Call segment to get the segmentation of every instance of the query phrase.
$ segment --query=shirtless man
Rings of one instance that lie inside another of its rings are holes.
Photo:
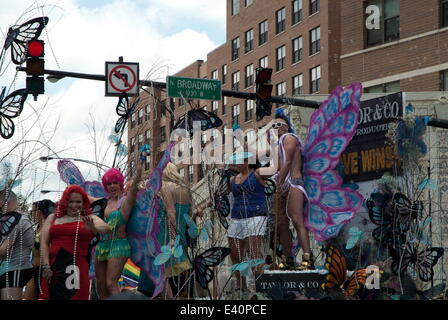
[[[292,241],[290,240],[289,222],[284,213],[285,213],[292,222],[297,234],[303,253],[302,261],[297,270],[309,270],[314,268],[311,255],[309,235],[304,223],[304,207],[303,209],[305,191],[304,186],[304,182],[301,171],[302,166],[301,151],[302,146],[298,136],[292,133],[290,127],[289,122],[285,116],[277,115],[272,126],[273,128],[278,130],[279,142],[279,170],[277,176],[277,183],[281,195],[279,203],[279,215],[278,228],[285,254],[287,258],[286,265],[290,268],[294,266],[294,257],[291,257]]]

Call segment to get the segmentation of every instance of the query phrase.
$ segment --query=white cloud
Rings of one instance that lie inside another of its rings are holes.
[[[35,8],[35,2],[44,6],[30,12],[20,20],[20,24],[35,16],[48,15],[50,20],[46,30],[41,37],[46,42],[46,68],[51,69],[85,73],[104,74],[105,61],[117,61],[119,56],[123,56],[125,61],[139,62],[141,78],[158,62],[168,65],[167,71],[171,74],[199,59],[205,59],[207,53],[215,48],[220,43],[214,43],[206,33],[197,31],[198,23],[204,23],[204,32],[211,24],[215,27],[225,25],[225,0],[208,1],[202,0],[181,1],[177,0],[164,1],[160,0],[136,1],[114,0],[99,8],[82,8],[73,0],[54,1],[58,5],[50,6],[52,2],[25,0],[18,1],[0,0],[0,29],[5,37],[10,25],[14,23],[26,9]],[[91,109],[99,128],[106,128],[104,140],[118,118],[114,111],[118,98],[104,98],[104,83],[99,81],[62,79],[57,85],[46,81],[45,85],[48,94],[40,96],[38,102],[33,102],[31,96],[20,119],[25,119],[31,115],[31,107],[41,107],[48,97],[49,102],[42,116],[46,120],[45,124],[50,130],[60,115],[60,121],[56,136],[50,144],[54,150],[68,149],[62,155],[93,160],[93,147],[84,123],[88,122],[88,114]],[[6,73],[0,78],[0,86],[10,85],[15,73],[15,66],[10,64]],[[45,182],[44,189],[58,190],[57,179],[52,178]],[[166,27],[177,23],[185,27],[166,36]],[[15,84],[16,89],[23,88],[25,84],[25,76],[20,72]],[[40,130],[34,125],[28,137],[37,137]],[[48,171],[55,171],[57,163],[49,163]],[[28,120],[24,125],[25,129],[32,126],[34,122]],[[5,145],[13,141],[2,141],[1,150],[5,150]],[[187,27],[190,22],[196,26]],[[17,129],[16,136],[22,131]],[[86,175],[89,170],[84,168]],[[154,17],[155,12],[160,14]],[[36,154],[35,159],[41,156]]]

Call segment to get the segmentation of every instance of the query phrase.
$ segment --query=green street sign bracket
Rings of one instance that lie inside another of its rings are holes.
[[[222,99],[221,86],[221,80],[213,80],[193,78],[176,77],[172,76],[167,76],[167,93],[169,97],[176,97],[188,99],[214,100],[218,101]]]

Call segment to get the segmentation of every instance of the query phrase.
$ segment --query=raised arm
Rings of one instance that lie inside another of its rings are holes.
[[[285,158],[278,174],[278,182],[279,186],[282,186],[287,176],[290,171],[292,163],[294,153],[298,146],[297,140],[292,136],[286,136],[284,139],[283,145],[285,153]]]
[[[138,190],[138,186],[141,180],[142,172],[142,165],[144,160],[139,159],[136,159],[136,171],[134,176],[132,179],[133,182],[125,198],[121,207],[121,213],[125,221],[127,221],[132,211],[132,209],[136,201]]]
[[[86,224],[87,228],[88,228],[94,233],[106,234],[107,232],[111,231],[110,226],[100,218],[92,214],[91,215],[84,217],[83,216],[83,220]]]
[[[164,185],[166,186],[162,186],[161,194],[166,212],[167,214],[168,222],[170,223],[173,230],[177,230],[176,225],[176,212],[174,203],[174,199],[172,193],[173,189],[171,185]]]

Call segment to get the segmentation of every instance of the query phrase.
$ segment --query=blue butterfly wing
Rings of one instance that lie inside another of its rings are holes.
[[[72,161],[63,159],[65,160],[59,160],[57,165],[57,169],[60,175],[61,180],[65,182],[67,184],[76,185],[80,186],[84,188],[85,180],[83,176],[78,168]]]

